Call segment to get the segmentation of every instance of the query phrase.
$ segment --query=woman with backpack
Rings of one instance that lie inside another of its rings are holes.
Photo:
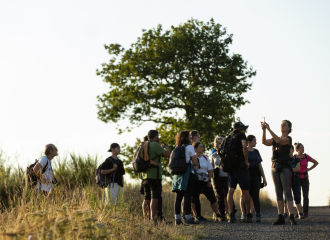
[[[304,145],[300,143],[295,143],[295,145],[297,153],[295,156],[300,159],[300,165],[301,165],[299,173],[300,181],[300,185],[302,190],[303,196],[303,211],[304,217],[308,217],[309,199],[309,183],[308,172],[315,168],[318,164],[318,162],[314,159],[304,152]],[[308,162],[312,162],[313,166],[309,168],[308,167]]]
[[[293,156],[294,148],[292,144],[291,146],[290,153],[291,159],[292,157],[291,163],[293,170],[294,176],[294,180],[292,184],[291,182],[291,186],[294,198],[295,203],[297,210],[297,215],[294,217],[298,217],[299,215],[299,219],[305,219],[305,218],[302,212],[301,205],[301,197],[300,182],[299,178],[300,164],[300,159],[295,156]],[[286,202],[286,198],[285,200],[285,204],[284,217],[287,218],[288,216],[288,208]]]
[[[187,165],[187,169],[185,173],[181,175],[174,175],[172,183],[172,192],[176,192],[175,207],[175,224],[179,225],[183,224],[180,214],[181,208],[181,203],[184,197],[185,223],[189,225],[194,224],[198,224],[198,222],[195,222],[191,215],[191,199],[195,181],[195,178],[197,178],[197,172],[195,168],[199,165],[195,154],[194,148],[191,144],[192,140],[188,131],[183,130],[177,134],[176,139],[176,144],[177,148],[184,147],[185,155],[185,160]],[[173,153],[172,153],[170,161],[172,159]]]
[[[216,197],[220,214],[221,221],[225,221],[226,219],[227,212],[229,217],[227,200],[228,188],[228,173],[225,172],[221,170],[220,165],[220,158],[218,152],[219,149],[221,144],[225,138],[225,135],[220,135],[224,137],[221,137],[217,136],[214,141],[215,150],[216,150],[211,156],[211,163],[214,169],[213,172],[213,187]],[[233,211],[236,212],[236,209]]]
[[[261,176],[263,180],[263,186],[267,186],[267,182],[265,176],[262,165],[262,159],[259,152],[255,147],[257,143],[256,141],[256,137],[253,135],[248,135],[247,137],[248,153],[248,160],[250,164],[249,170],[250,180],[250,188],[249,192],[251,197],[250,206],[250,212],[252,215],[254,206],[256,213],[256,222],[261,222],[260,205],[260,197],[259,199],[260,189],[262,184],[261,181]],[[246,212],[245,208],[245,204],[241,204],[241,210],[243,206],[243,210],[242,213]],[[243,222],[246,221],[246,214],[243,214]],[[241,196],[241,202],[243,202],[243,198]]]
[[[281,225],[285,224],[284,209],[283,192],[288,202],[288,206],[290,215],[289,217],[291,225],[295,225],[297,224],[295,220],[294,215],[293,200],[290,185],[290,171],[292,171],[290,152],[290,150],[292,143],[292,139],[289,135],[292,130],[292,123],[287,120],[283,120],[281,124],[281,136],[279,137],[271,130],[269,124],[262,122],[261,125],[263,131],[262,138],[262,143],[267,146],[273,146],[272,167],[272,171],[271,171],[276,193],[277,199],[278,216],[277,220],[272,225]],[[266,139],[266,129],[272,137],[271,139]]]
[[[213,173],[213,168],[210,161],[207,156],[203,155],[204,152],[204,148],[201,142],[195,142],[193,144],[197,158],[198,162],[198,168],[197,172],[198,176],[198,180],[195,181],[195,186],[193,190],[192,203],[192,207],[195,213],[196,219],[199,221],[208,221],[201,214],[200,194],[204,194],[210,203],[212,209],[216,215],[216,221],[220,221],[221,217],[218,209],[218,205],[215,196],[212,186],[211,181]]]

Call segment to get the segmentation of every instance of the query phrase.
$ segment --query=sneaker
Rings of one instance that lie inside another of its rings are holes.
[[[288,213],[284,213],[283,215],[286,220],[289,216]]]
[[[246,216],[246,223],[252,223],[252,221],[253,215],[250,213],[249,212]]]
[[[229,219],[228,222],[231,223],[235,223],[236,218],[234,213],[232,213],[229,215]]]
[[[202,216],[198,216],[200,217],[196,217],[196,221],[201,222],[202,222],[205,221],[203,222],[209,221],[207,219]]]
[[[247,218],[247,215],[245,214],[244,213],[241,217],[241,222],[246,222]]]
[[[285,219],[283,215],[281,214],[279,214],[277,220],[276,221],[271,224],[273,225],[285,225]]]
[[[308,213],[306,212],[303,213],[303,214],[306,219],[308,217]]]
[[[197,222],[192,218],[188,219],[186,219],[185,223],[188,225],[196,225],[200,223],[198,222]]]
[[[227,220],[231,219],[230,218],[230,214],[228,213],[225,214]]]
[[[175,225],[182,225],[183,223],[181,219],[176,219],[175,221]]]
[[[260,213],[257,213],[256,216],[256,222],[261,222],[261,217]]]
[[[296,222],[293,214],[292,213],[289,217],[290,223],[292,225],[297,225],[297,222]]]
[[[304,214],[303,213],[299,213],[299,219],[305,219]]]

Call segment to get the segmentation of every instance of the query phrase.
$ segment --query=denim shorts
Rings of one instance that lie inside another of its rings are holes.
[[[241,169],[237,169],[231,173],[228,174],[228,179],[229,187],[235,189],[238,183],[241,189],[242,190],[249,190],[250,188],[250,179],[249,170]]]

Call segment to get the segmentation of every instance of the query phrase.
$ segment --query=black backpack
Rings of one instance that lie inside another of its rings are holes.
[[[26,186],[30,188],[32,188],[36,186],[38,182],[39,179],[33,170],[33,169],[38,162],[37,158],[34,163],[28,166],[26,170]],[[48,167],[48,160],[47,163],[43,169],[42,170],[42,174],[44,174]]]
[[[219,148],[218,153],[220,160],[220,167],[222,171],[229,173],[233,172],[236,168],[236,163],[237,159],[236,154],[236,135],[237,134],[233,133],[227,137],[222,143]]]
[[[186,145],[181,145],[183,146],[177,146],[172,152],[170,156],[169,163],[169,169],[171,174],[174,175],[181,175],[185,173],[186,173],[187,169],[186,158],[185,153],[185,149]]]
[[[108,186],[110,185],[108,184],[114,183],[115,174],[117,170],[114,171],[109,174],[101,174],[101,167],[108,158],[97,168],[96,173],[96,178],[95,176],[96,183],[99,187],[104,188]],[[111,157],[109,157],[114,164],[115,164],[114,159]]]
[[[150,159],[147,161],[143,160],[145,159],[145,157],[143,149],[144,144],[148,144],[148,155],[149,153],[149,147],[150,141],[146,142],[141,143],[135,152],[132,162],[133,170],[134,172],[139,173],[145,172],[147,171],[149,167],[154,167],[159,168],[159,167],[152,164],[150,164],[150,160]],[[152,159],[151,160],[155,160],[158,157],[160,157],[160,155],[158,155]],[[157,173],[157,180],[159,177],[159,170]],[[142,158],[141,155],[141,151],[142,153]]]

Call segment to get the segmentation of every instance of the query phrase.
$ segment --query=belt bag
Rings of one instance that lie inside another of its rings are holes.
[[[274,163],[274,167],[276,172],[281,172],[283,167],[285,167],[285,166],[290,168],[290,167],[292,168],[290,163],[290,159],[291,159],[290,155],[285,156],[277,158],[276,159],[274,155],[273,154],[272,161]]]
[[[198,173],[198,180],[206,182],[210,179],[208,179],[208,174],[206,173]]]

